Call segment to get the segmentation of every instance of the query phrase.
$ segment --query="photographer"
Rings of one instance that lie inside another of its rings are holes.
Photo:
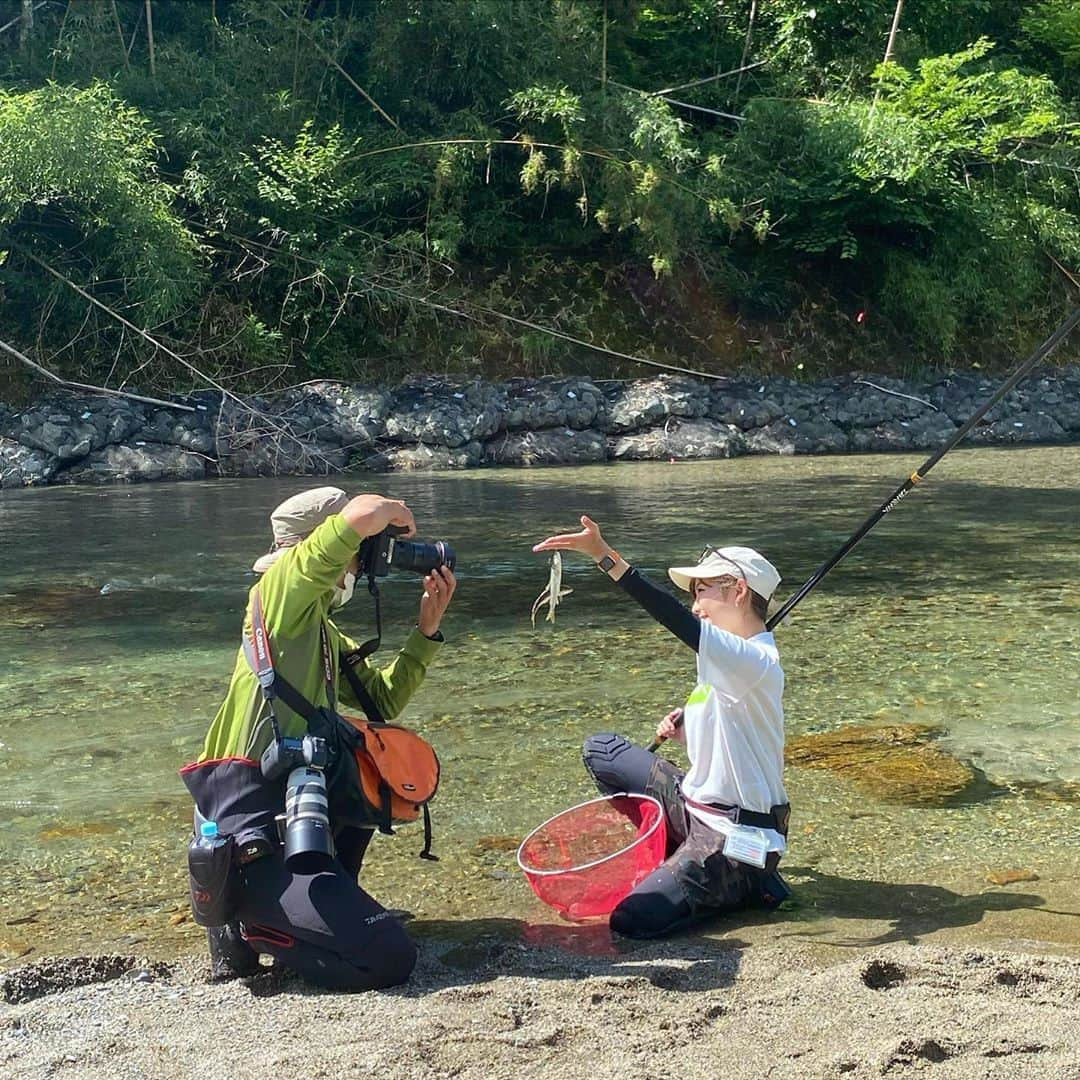
[[[383,988],[407,981],[416,960],[415,948],[399,922],[359,886],[356,878],[373,829],[335,819],[339,783],[334,769],[351,751],[338,744],[337,702],[362,709],[372,721],[399,716],[421,682],[443,639],[439,627],[456,586],[451,551],[440,566],[427,562],[417,624],[397,656],[381,670],[367,662],[365,651],[336,628],[329,614],[349,601],[366,551],[383,536],[409,537],[415,533],[414,516],[404,503],[369,493],[350,499],[338,488],[324,487],[306,491],[280,504],[271,516],[275,546],[252,566],[262,576],[250,593],[243,626],[245,646],[238,656],[228,693],[208,732],[201,757],[181,772],[197,806],[196,822],[211,820],[232,846],[234,902],[226,925],[208,927],[213,979],[252,974],[259,969],[258,953],[267,954],[319,985],[339,989]],[[276,821],[289,800],[287,827],[307,840],[321,828],[334,834],[312,866],[282,850]],[[315,805],[295,776],[315,779]],[[436,550],[403,543],[402,549]],[[323,766],[329,779],[329,811]],[[299,767],[284,781],[285,769]]]

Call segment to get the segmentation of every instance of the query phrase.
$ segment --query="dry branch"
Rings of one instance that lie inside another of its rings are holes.
[[[619,359],[660,369],[717,381],[727,381],[728,377],[681,367],[618,351],[573,336],[553,328],[502,312],[467,302],[461,303],[472,312],[439,303],[427,297],[413,295],[405,292],[395,285],[389,285],[375,277],[356,274],[356,279],[369,285],[372,289],[386,293],[411,303],[429,307],[434,310],[476,322],[481,321],[481,317],[495,318],[513,323],[559,339],[592,351],[612,356]],[[278,250],[268,245],[218,229],[214,233],[224,238],[252,245],[279,255]],[[294,259],[317,266],[313,260],[294,255]]]
[[[152,0],[145,0],[145,4],[150,72],[152,78],[156,78],[155,45],[153,26]]]
[[[305,439],[298,436],[288,426],[284,426],[260,411],[151,335],[131,322],[33,253],[22,250],[22,254],[95,306],[177,362],[184,368],[207,385],[219,391],[222,397],[219,415],[223,415],[225,400],[233,402],[241,413],[246,414],[252,421],[264,423],[267,433],[262,439],[271,438],[278,458],[286,443],[293,443],[304,461],[320,462],[330,472],[335,464],[309,445]],[[220,446],[223,428],[219,421],[216,438]],[[229,433],[234,439],[242,437],[241,430],[237,429]]]
[[[192,412],[196,411],[193,407],[160,399],[85,383],[64,379],[35,362],[6,342],[0,339],[0,349],[60,386],[129,399],[162,407]]]
[[[685,89],[702,85],[729,77],[733,75],[740,75],[745,72],[764,65],[769,62],[768,58],[729,71],[695,80],[685,83],[651,92],[649,96],[662,96]]]
[[[401,127],[348,73],[335,58],[325,51],[317,40],[305,30],[304,35],[324,60],[332,66],[366,102],[396,130],[401,131]],[[291,17],[278,5],[278,10],[287,19]],[[298,37],[303,24],[298,19],[297,31]],[[295,94],[295,79],[294,81],[294,96]]]

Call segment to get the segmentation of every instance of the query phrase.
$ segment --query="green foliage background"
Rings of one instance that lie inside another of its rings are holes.
[[[906,373],[921,365],[1002,364],[1045,333],[1061,313],[1080,263],[1080,17],[1072,0],[931,0],[906,6],[891,61],[882,63],[896,0],[380,0],[76,0],[37,5],[30,25],[21,0],[0,0],[0,100],[0,335],[65,375],[181,390],[193,378],[71,287],[73,282],[217,379],[246,390],[320,377],[392,379],[417,370],[499,375],[571,370],[601,375],[641,374],[642,368],[546,332],[701,370],[820,375],[851,366]]]

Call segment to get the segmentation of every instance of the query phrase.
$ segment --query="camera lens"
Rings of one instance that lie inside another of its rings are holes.
[[[454,570],[456,562],[456,555],[450,544],[444,541],[438,541],[430,543],[397,540],[393,543],[390,559],[390,564],[398,569],[425,575],[437,567],[444,566]]]
[[[286,864],[294,873],[310,874],[325,869],[334,852],[329,820],[328,803],[325,776],[321,770],[302,766],[294,769],[289,773],[286,792],[284,856]]]

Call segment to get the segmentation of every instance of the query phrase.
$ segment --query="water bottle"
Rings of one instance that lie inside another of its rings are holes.
[[[193,837],[188,849],[188,860],[191,907],[194,919],[200,925],[211,927],[222,926],[231,920],[235,899],[235,882],[232,838],[220,835],[216,821],[201,821],[198,835]]]

